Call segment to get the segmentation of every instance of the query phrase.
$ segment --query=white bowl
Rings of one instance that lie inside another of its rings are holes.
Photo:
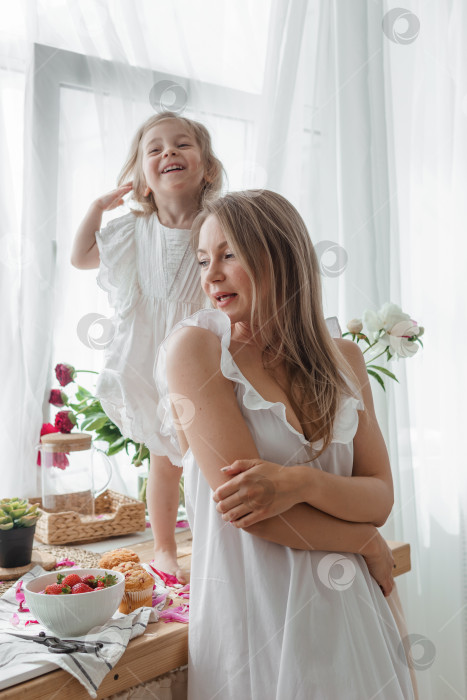
[[[121,572],[95,568],[80,568],[74,567],[44,574],[24,584],[23,588],[27,606],[35,618],[46,627],[48,631],[59,637],[79,636],[87,634],[91,629],[102,625],[110,619],[118,608],[124,594],[125,582],[124,576]],[[81,594],[49,595],[41,593],[49,585],[57,582],[57,573],[66,574],[75,573],[81,577],[90,575],[99,576],[107,572],[116,576],[118,582],[114,585],[103,589]]]

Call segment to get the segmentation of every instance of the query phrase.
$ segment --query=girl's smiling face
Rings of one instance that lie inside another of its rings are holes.
[[[216,216],[210,214],[202,225],[200,230],[197,256],[201,271],[201,282],[203,290],[209,298],[214,307],[223,311],[228,315],[232,324],[239,323],[250,324],[252,303],[252,285],[248,275],[226,240],[226,236]]]
[[[173,118],[169,118],[160,122],[147,131],[141,142],[141,160],[142,170],[148,187],[152,190],[156,197],[165,195],[186,193],[190,197],[199,194],[204,180],[204,165],[201,150],[194,136],[184,124]]]

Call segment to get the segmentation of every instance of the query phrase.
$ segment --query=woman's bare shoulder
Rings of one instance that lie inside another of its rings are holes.
[[[174,357],[181,359],[187,356],[193,356],[193,352],[201,359],[203,351],[207,351],[209,357],[213,354],[220,355],[221,349],[221,340],[214,332],[208,329],[196,326],[184,326],[171,333],[167,341],[167,356]]]

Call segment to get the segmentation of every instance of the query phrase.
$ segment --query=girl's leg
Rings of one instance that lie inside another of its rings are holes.
[[[189,583],[190,571],[180,568],[177,562],[177,549],[175,537],[175,530],[179,500],[179,483],[182,472],[182,468],[174,466],[167,457],[157,455],[150,453],[150,466],[146,494],[149,517],[154,539],[154,559],[156,568],[176,576],[181,583]]]

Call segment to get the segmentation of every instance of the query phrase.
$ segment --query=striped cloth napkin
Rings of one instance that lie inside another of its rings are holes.
[[[104,625],[81,637],[72,638],[92,643],[97,640],[105,645],[96,653],[75,652],[68,654],[57,654],[49,652],[47,648],[35,642],[14,637],[8,632],[13,632],[35,636],[41,631],[48,631],[40,624],[25,624],[34,617],[31,612],[19,612],[16,596],[16,587],[12,586],[0,599],[0,668],[18,661],[42,661],[54,664],[73,675],[86,689],[93,699],[97,697],[97,691],[105,676],[113,669],[126,649],[129,640],[143,634],[149,622],[156,622],[159,617],[158,611],[148,607],[141,608],[127,615],[116,614]],[[24,583],[33,578],[46,573],[40,566],[36,566],[21,578]]]

